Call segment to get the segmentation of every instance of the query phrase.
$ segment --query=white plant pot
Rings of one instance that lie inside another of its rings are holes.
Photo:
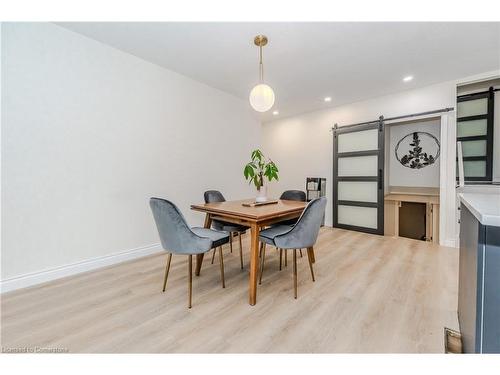
[[[266,185],[262,186],[261,186],[259,190],[257,190],[256,202],[263,202],[267,201],[267,189]]]

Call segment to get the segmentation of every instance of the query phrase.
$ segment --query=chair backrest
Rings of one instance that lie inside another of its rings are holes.
[[[205,203],[224,202],[226,201],[222,193],[216,190],[209,190],[204,193],[204,195]]]
[[[312,247],[315,243],[317,239],[322,220],[324,216],[327,201],[326,197],[320,197],[309,202],[299,218],[297,222],[291,230],[281,235],[275,237],[274,241],[275,241],[277,247],[287,249],[292,249]]]
[[[280,199],[286,200],[301,201],[305,202],[306,200],[306,196],[305,192],[298,190],[287,190],[282,193]]]
[[[198,236],[191,230],[182,214],[175,204],[167,200],[159,198],[150,198],[150,205],[156,224],[163,249],[173,253],[190,254],[194,254],[207,251],[212,247],[212,241],[208,238]]]

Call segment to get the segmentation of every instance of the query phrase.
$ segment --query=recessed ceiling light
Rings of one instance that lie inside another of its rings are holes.
[[[331,102],[332,98],[330,97],[325,97],[324,100],[326,102]]]
[[[279,111],[275,110],[274,112],[273,110],[273,115],[279,115]]]
[[[410,75],[411,76],[407,76],[403,78],[403,81],[406,82],[412,81],[414,77]]]

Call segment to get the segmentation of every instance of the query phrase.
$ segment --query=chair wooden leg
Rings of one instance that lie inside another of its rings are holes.
[[[192,306],[192,257],[194,256],[190,255],[189,254],[188,261],[188,275],[189,273],[188,282],[188,308],[191,308]]]
[[[233,232],[231,232],[229,238],[230,236],[230,251],[232,254],[233,250]]]
[[[220,270],[221,274],[222,287],[225,288],[224,268],[223,257],[223,255],[222,246],[220,246],[219,249],[219,250]]]
[[[211,258],[211,264],[215,263],[214,262],[215,257],[217,249],[215,247],[213,250],[212,260]]]
[[[165,292],[166,288],[167,281],[170,267],[172,257],[172,253],[169,253],[168,255],[167,262],[165,270],[164,280],[163,287],[163,292]]]
[[[311,255],[311,259],[312,263],[315,263],[315,255],[313,247],[309,248],[308,249],[308,253],[309,251]]]
[[[293,269],[294,287],[294,298],[297,299],[297,253],[296,249],[293,249]]]
[[[281,272],[282,268],[282,256],[283,250],[281,249],[279,249],[279,269]]]
[[[284,264],[286,268],[287,266],[287,251],[285,248],[284,250],[285,255],[285,259]]]
[[[245,268],[243,266],[243,260],[242,245],[242,241],[241,237],[242,233],[239,233],[238,235],[239,239],[239,243],[240,257],[240,263],[241,269]]]
[[[262,248],[261,246],[262,251],[261,264],[261,268],[259,278],[259,285],[261,284],[263,272],[264,270],[265,257],[266,245],[265,243],[262,243]]]
[[[311,251],[309,251],[309,247],[307,253],[308,257],[308,261],[312,278],[313,282],[315,282],[315,278],[313,269],[313,265],[312,258],[311,254],[313,254],[312,250],[312,246],[311,249],[310,247]]]
[[[299,250],[300,254],[301,259],[303,257],[302,250],[302,249]]]

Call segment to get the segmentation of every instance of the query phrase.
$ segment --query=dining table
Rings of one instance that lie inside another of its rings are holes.
[[[247,226],[250,230],[250,254],[249,287],[249,305],[255,305],[257,301],[257,282],[259,258],[259,233],[261,229],[288,219],[298,218],[306,206],[307,202],[287,200],[277,200],[265,205],[254,205],[255,199],[240,200],[197,204],[192,204],[190,209],[206,213],[204,225],[205,228],[210,228],[213,220],[217,220]],[[204,253],[196,255],[196,262],[195,275],[200,276]]]

